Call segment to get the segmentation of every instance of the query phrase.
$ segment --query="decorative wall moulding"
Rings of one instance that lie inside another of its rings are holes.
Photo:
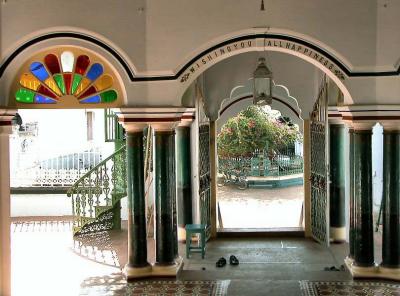
[[[28,41],[20,46],[1,63],[0,68],[0,78],[1,78],[9,64],[21,53],[30,46],[50,39],[59,38],[72,38],[90,42],[109,52],[120,64],[124,69],[132,82],[139,81],[155,81],[178,80],[183,83],[189,80],[189,77],[194,73],[207,65],[213,64],[229,56],[243,52],[265,50],[285,51],[316,62],[330,71],[342,81],[347,77],[365,77],[388,76],[396,76],[400,74],[400,65],[396,71],[378,71],[354,72],[350,70],[348,66],[326,50],[313,43],[301,38],[282,34],[261,33],[244,35],[235,38],[231,38],[209,47],[192,58],[180,68],[177,70],[175,75],[156,75],[148,76],[135,74],[127,62],[118,52],[118,51],[99,39],[82,33],[74,32],[57,32],[39,36]],[[263,39],[262,48],[259,48],[260,44],[259,39]]]

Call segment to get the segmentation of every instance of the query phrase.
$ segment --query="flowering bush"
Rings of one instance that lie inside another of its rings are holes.
[[[217,138],[218,154],[223,157],[233,157],[241,155],[248,155],[258,149],[264,149],[267,145],[269,150],[280,150],[294,145],[294,141],[301,141],[302,137],[296,126],[290,123],[279,121],[261,107],[254,106],[250,106],[241,112],[235,117],[228,120],[222,128]]]

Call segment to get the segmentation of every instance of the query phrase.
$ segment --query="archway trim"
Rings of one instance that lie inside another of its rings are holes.
[[[236,50],[243,49],[242,42],[245,48],[256,47],[256,39],[264,39],[265,50],[281,48],[290,51],[294,51],[301,55],[310,57],[323,65],[340,79],[344,80],[344,74],[348,77],[366,77],[389,76],[395,76],[400,75],[400,64],[397,70],[393,71],[352,72],[346,65],[324,49],[303,39],[297,37],[280,34],[271,34],[267,33],[259,34],[249,34],[226,40],[215,45],[203,51],[195,56],[179,69],[175,75],[145,76],[137,76],[124,58],[120,55],[116,49],[104,42],[92,36],[77,32],[55,32],[36,37],[26,42],[20,46],[11,54],[6,58],[0,66],[0,79],[6,69],[15,58],[26,49],[33,45],[50,39],[61,38],[71,38],[83,40],[94,44],[102,48],[108,52],[119,62],[126,72],[131,81],[156,81],[175,80],[179,79],[183,82],[187,81],[189,76],[202,66],[224,54],[228,54]]]
[[[228,109],[237,103],[238,103],[243,100],[253,98],[253,96],[252,95],[248,95],[246,96],[240,97],[240,98],[232,102],[227,105],[219,112],[219,116],[220,116]],[[299,119],[300,117],[299,112],[296,110],[290,105],[284,101],[276,97],[273,97],[273,100],[277,101],[283,104],[289,108]]]

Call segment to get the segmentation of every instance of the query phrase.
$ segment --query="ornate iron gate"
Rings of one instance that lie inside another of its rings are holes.
[[[211,194],[210,159],[210,127],[208,123],[199,125],[199,187],[200,209],[200,215],[201,223],[207,225],[206,234],[207,239],[209,239],[211,232]]]
[[[324,76],[319,92],[317,100],[314,105],[313,111],[311,114],[311,125],[310,129],[311,139],[311,175],[310,179],[311,185],[311,229],[313,238],[319,242],[324,244],[329,245],[329,164],[328,141],[328,132],[329,128],[328,123],[328,104],[327,81],[326,76]]]

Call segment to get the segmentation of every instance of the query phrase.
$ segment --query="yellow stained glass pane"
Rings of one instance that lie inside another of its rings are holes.
[[[76,96],[78,96],[81,92],[82,94],[82,91],[86,89],[91,82],[90,80],[85,77],[83,77],[81,81],[74,94]]]
[[[59,96],[62,96],[62,94],[57,85],[53,79],[54,78],[50,77],[49,78],[44,81],[44,82],[46,85],[47,86],[55,93]]]
[[[113,84],[113,78],[109,75],[106,74],[106,75],[101,76],[94,84],[95,87],[98,92],[106,89],[111,87]]]
[[[36,77],[29,73],[25,73],[21,75],[20,81],[20,85],[28,89],[30,89],[36,91],[39,87],[41,83]]]

